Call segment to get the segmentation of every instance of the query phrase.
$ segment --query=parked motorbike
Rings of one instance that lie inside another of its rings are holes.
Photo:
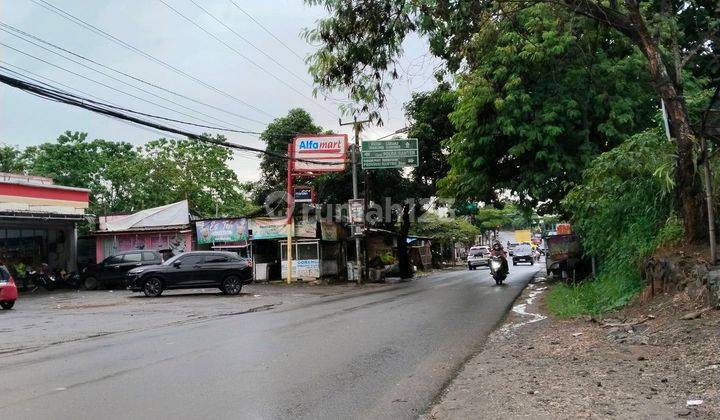
[[[54,273],[55,282],[57,286],[62,288],[79,289],[81,286],[81,280],[79,274],[74,272],[68,272],[63,269],[56,269]]]
[[[506,278],[508,273],[507,271],[506,264],[503,263],[503,258],[499,256],[490,256],[490,270],[491,274],[495,281],[497,285],[501,285]]]

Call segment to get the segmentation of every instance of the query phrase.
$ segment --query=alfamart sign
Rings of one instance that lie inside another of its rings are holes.
[[[292,152],[294,160],[292,163],[292,169],[294,173],[321,172],[337,172],[346,170],[348,139],[347,135],[305,135],[296,137],[293,141],[292,148]]]

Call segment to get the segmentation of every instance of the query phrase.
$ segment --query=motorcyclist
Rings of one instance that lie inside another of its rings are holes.
[[[500,242],[496,241],[493,245],[491,249],[491,256],[497,256],[501,258],[502,262],[502,268],[505,272],[509,274],[509,267],[508,262],[506,257],[507,253]]]

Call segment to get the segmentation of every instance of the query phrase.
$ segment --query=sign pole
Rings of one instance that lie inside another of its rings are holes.
[[[353,193],[353,199],[357,199],[358,197],[357,165],[357,158],[359,143],[360,124],[357,123],[357,119],[355,118],[354,130],[355,132],[355,144],[352,151],[352,171]],[[357,283],[358,285],[362,285],[363,281],[363,276],[361,260],[361,238],[356,234],[355,241],[357,274],[358,272]]]
[[[294,206],[293,199],[293,176],[292,172],[293,166],[293,144],[288,144],[288,155],[287,186],[287,218],[286,222],[287,230],[287,247],[286,251],[287,259],[287,284],[293,283],[292,254],[292,240],[294,228],[293,211]]]
[[[341,127],[343,125],[353,124],[355,137],[354,146],[351,152],[352,174],[353,199],[358,199],[357,160],[357,155],[359,151],[360,142],[359,137],[362,125],[364,123],[371,122],[368,120],[358,121],[356,116],[352,123],[344,123],[340,122]],[[359,235],[355,235],[356,260],[356,264],[358,272],[357,284],[362,286],[363,280],[362,278],[363,274],[361,256],[361,239]]]

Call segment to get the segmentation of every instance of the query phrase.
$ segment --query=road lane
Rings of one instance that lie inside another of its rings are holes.
[[[185,324],[60,345],[31,353],[0,357],[0,410],[6,418],[60,419],[73,418],[139,419],[162,418],[414,418],[424,409],[465,359],[476,351],[536,270],[536,267],[513,267],[506,286],[495,286],[487,270],[443,272],[366,294],[329,297],[263,312],[190,322]]]

